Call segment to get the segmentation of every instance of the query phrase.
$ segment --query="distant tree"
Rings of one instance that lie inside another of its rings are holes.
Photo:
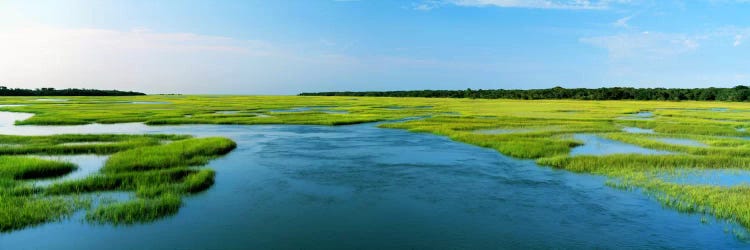
[[[361,96],[390,97],[432,97],[453,98],[520,99],[532,100],[537,99],[567,99],[590,100],[650,100],[679,101],[684,100],[717,101],[750,101],[750,87],[741,85],[731,88],[706,88],[684,89],[649,88],[631,88],[621,87],[590,89],[582,88],[568,89],[558,86],[548,89],[510,90],[499,89],[493,90],[474,90],[470,88],[463,90],[432,90],[361,92],[334,92],[302,93],[298,95],[319,96]]]
[[[107,90],[83,89],[64,89],[58,90],[54,88],[39,88],[34,90],[17,88],[12,89],[4,86],[0,86],[0,96],[126,96],[145,95],[144,93],[129,91]]]

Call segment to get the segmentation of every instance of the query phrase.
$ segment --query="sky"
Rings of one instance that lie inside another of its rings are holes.
[[[210,1],[174,0],[0,0],[0,86],[30,88],[49,87],[135,90],[150,93],[219,94],[295,94],[300,92],[435,89],[524,89],[561,87],[730,87],[750,82],[750,0],[389,0],[214,0]]]

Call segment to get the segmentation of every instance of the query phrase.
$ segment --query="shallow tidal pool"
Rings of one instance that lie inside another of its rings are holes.
[[[330,127],[318,126],[267,125],[259,126],[204,125],[151,127],[140,124],[92,125],[56,127],[17,126],[0,125],[2,132],[30,134],[83,133],[168,133],[227,137],[237,142],[238,148],[228,155],[209,164],[217,173],[215,185],[205,192],[185,198],[183,207],[176,215],[151,223],[128,226],[94,225],[83,222],[80,214],[60,222],[49,223],[0,235],[0,249],[366,249],[385,249],[396,248],[419,249],[572,248],[641,248],[724,249],[749,247],[728,231],[736,226],[719,222],[701,223],[701,216],[682,213],[666,208],[641,193],[624,191],[604,186],[606,178],[537,166],[533,161],[519,160],[504,156],[493,150],[455,142],[443,137],[391,129],[381,129],[372,124]],[[102,159],[85,159],[91,163]],[[74,172],[78,176],[88,173]]]

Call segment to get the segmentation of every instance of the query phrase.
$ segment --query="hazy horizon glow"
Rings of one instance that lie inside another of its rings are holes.
[[[0,86],[34,88],[40,87],[118,89],[151,93],[222,94],[295,94],[300,92],[377,90],[534,88],[627,86],[634,87],[728,87],[750,83],[750,48],[746,41],[750,35],[750,2],[741,0],[659,1],[633,0],[531,0],[525,1],[489,0],[277,1],[115,1],[111,0],[31,1],[12,0],[0,2]]]

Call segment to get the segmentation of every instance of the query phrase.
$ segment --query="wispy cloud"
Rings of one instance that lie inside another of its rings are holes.
[[[581,10],[597,10],[608,9],[614,4],[621,4],[630,2],[630,0],[426,0],[414,5],[416,10],[429,10],[446,5],[450,5],[468,7],[489,7],[512,8],[543,9],[558,9]]]
[[[720,29],[712,35],[717,36],[723,36],[730,37],[732,41],[732,46],[737,47],[742,46],[747,38],[750,37],[750,28],[746,28],[736,27],[727,27]]]
[[[614,22],[613,25],[613,26],[621,28],[630,28],[629,21],[634,17],[632,14],[631,16],[627,16],[619,19]]]
[[[744,42],[750,35],[750,28],[729,26],[714,29],[702,32],[686,33],[650,32],[646,31],[640,32],[631,31],[610,35],[587,37],[581,38],[580,42],[607,50],[610,59],[615,60],[642,59],[663,59],[689,53],[699,49],[705,44],[716,47],[722,47],[726,48],[743,46]]]
[[[442,6],[448,4],[448,2],[441,0],[422,0],[424,1],[414,3],[412,4],[412,8],[416,10],[423,11],[429,11]]]
[[[626,33],[614,35],[593,37],[588,37],[580,39],[581,42],[605,49],[608,51],[610,58],[617,60],[622,59],[640,58],[653,59],[660,59],[682,54],[696,50],[700,45],[699,41],[704,38],[697,36],[693,36],[682,34],[651,32],[640,32],[636,33]]]

